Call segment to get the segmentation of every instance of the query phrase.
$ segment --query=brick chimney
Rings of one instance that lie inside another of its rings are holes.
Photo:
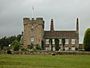
[[[54,31],[54,28],[53,19],[51,19],[50,31]]]

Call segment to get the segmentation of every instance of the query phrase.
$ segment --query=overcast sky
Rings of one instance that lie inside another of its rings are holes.
[[[4,36],[8,36],[20,34],[23,30],[23,18],[26,17],[32,18],[33,17],[43,17],[45,21],[45,29],[48,30],[49,30],[50,23],[50,19],[52,18],[54,19],[55,29],[58,30],[75,30],[76,24],[76,19],[78,16],[80,23],[79,21],[80,31],[80,43],[84,42],[83,41],[84,33],[86,29],[90,27],[90,0],[0,0],[0,37]],[[34,8],[34,14],[32,10],[32,9],[32,5]]]

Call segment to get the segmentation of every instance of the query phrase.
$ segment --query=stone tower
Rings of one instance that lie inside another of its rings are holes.
[[[29,48],[27,47],[33,44],[33,46],[40,45],[41,45],[42,39],[43,41],[44,29],[44,22],[43,18],[36,18],[36,21],[33,17],[31,20],[28,18],[23,18],[24,29],[23,38],[23,47],[25,48]]]

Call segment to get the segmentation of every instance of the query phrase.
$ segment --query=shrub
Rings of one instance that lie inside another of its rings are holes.
[[[90,51],[90,28],[88,28],[85,33],[84,40],[84,47],[86,51]]]

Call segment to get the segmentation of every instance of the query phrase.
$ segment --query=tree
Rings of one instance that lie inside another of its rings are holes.
[[[62,38],[62,41],[63,49],[64,51],[65,42],[65,38]]]
[[[1,51],[5,46],[6,48],[9,44],[9,41],[7,37],[6,36],[0,39],[0,43]]]
[[[41,50],[41,46],[38,44],[36,44],[36,50]]]
[[[20,42],[21,38],[22,35],[20,33],[19,35],[17,35],[16,39],[18,39],[16,40]]]
[[[85,33],[84,40],[84,47],[86,51],[90,51],[90,28],[88,28]]]
[[[11,43],[11,47],[12,47],[14,51],[18,51],[20,47],[20,42],[19,42],[16,40],[15,40]]]
[[[55,39],[55,50],[58,51],[60,47],[59,46],[59,39]]]
[[[17,37],[15,36],[11,36],[7,38],[10,45],[16,38],[17,40]]]
[[[33,45],[34,46],[32,42],[31,45],[28,45],[28,49],[33,49]]]
[[[43,39],[41,42],[41,47],[43,51],[45,48]]]
[[[15,41],[16,39],[19,43],[21,39],[21,35],[20,34],[16,36],[14,36],[6,37],[6,36],[0,39],[0,49],[3,50],[5,48],[3,47],[8,47],[8,45]]]

